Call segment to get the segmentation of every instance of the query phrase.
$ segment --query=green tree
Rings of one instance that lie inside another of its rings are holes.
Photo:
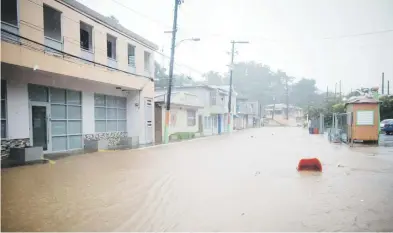
[[[163,88],[164,87],[168,87],[169,76],[166,73],[166,69],[162,67],[161,67],[159,63],[155,62],[155,87]],[[173,74],[172,86],[179,86],[190,85],[195,84],[192,77],[184,75],[185,74]]]
[[[224,81],[222,75],[217,72],[214,71],[210,71],[206,73],[202,76],[204,77],[206,82],[210,85],[223,85],[224,83]]]
[[[393,96],[384,96],[380,98],[381,103],[380,104],[380,116],[381,120],[386,119],[393,119]]]
[[[161,67],[159,63],[155,62],[155,78],[154,83],[155,81],[155,87],[160,87],[160,88],[169,86],[168,85],[168,75],[166,73],[166,69],[162,67]]]

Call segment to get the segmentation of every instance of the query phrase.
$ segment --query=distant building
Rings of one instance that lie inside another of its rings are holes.
[[[259,127],[260,123],[260,117],[261,119],[260,112],[261,114],[259,102],[257,101],[252,101],[245,98],[238,98],[237,100],[235,120],[235,129],[243,129],[253,127]]]
[[[271,118],[273,115],[273,111],[275,116],[279,116],[286,117],[287,107],[287,105],[283,103],[276,103],[278,104],[274,104],[266,105],[264,108],[264,113],[266,117]],[[304,115],[303,110],[302,108],[291,105],[289,105],[288,108],[288,116],[294,118],[299,117],[303,117]]]

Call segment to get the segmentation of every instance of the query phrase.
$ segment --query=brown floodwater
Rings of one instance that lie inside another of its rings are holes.
[[[158,147],[124,151],[104,152],[75,156],[59,160],[54,164],[33,165],[2,170],[2,204],[1,209],[2,231],[393,231],[393,148],[362,147],[350,148],[343,145],[331,144],[323,136],[307,134],[307,130],[296,128],[275,128],[255,129]],[[305,157],[318,157],[323,165],[323,173],[296,172],[298,160]]]

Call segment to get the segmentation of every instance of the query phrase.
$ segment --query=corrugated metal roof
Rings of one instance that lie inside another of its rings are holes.
[[[353,96],[355,97],[351,97],[345,104],[345,106],[348,104],[375,104],[379,102],[380,101],[378,101],[371,97],[365,96]]]

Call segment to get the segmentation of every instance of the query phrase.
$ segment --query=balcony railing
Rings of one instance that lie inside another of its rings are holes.
[[[86,60],[91,61],[91,62],[94,61],[94,55],[93,51],[89,50],[88,50],[81,48],[81,57]]]
[[[226,110],[225,106],[221,105],[212,105],[214,106],[210,106],[210,113],[215,114],[223,114],[227,112],[227,108]]]
[[[118,69],[117,68],[117,60],[116,60],[112,58],[108,57],[107,59],[107,63],[110,68]]]
[[[132,73],[135,73],[136,72],[135,57],[136,56],[129,56],[128,59],[128,71]]]
[[[9,24],[5,22],[1,22],[1,27],[2,31],[1,35],[1,39],[8,42],[13,43],[19,43],[20,41],[18,36],[11,35],[10,33],[3,32],[3,30],[5,30],[14,34],[19,35],[19,29],[17,26]]]
[[[58,51],[63,51],[63,44],[62,42],[55,39],[49,37],[45,37],[44,42],[44,43],[46,46],[45,51],[48,52],[55,54],[61,55],[61,52]]]

